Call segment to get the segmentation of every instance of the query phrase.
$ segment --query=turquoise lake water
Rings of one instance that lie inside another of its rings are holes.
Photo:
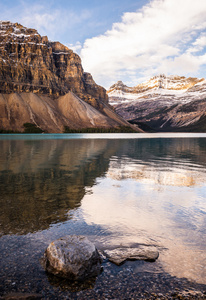
[[[0,135],[0,261],[0,290],[2,294],[9,290],[25,290],[35,288],[40,281],[45,286],[52,286],[44,272],[39,261],[49,243],[57,238],[70,234],[85,234],[101,250],[123,246],[132,246],[136,244],[152,245],[158,249],[160,254],[159,258],[154,264],[146,263],[135,267],[134,272],[139,272],[141,267],[144,272],[162,272],[200,284],[206,284],[206,134],[56,134],[24,135]]]

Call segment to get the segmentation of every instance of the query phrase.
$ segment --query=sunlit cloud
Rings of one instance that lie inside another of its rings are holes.
[[[108,87],[111,84],[118,80],[125,80],[133,84],[137,83],[138,77],[151,76],[164,72],[168,74],[178,74],[180,75],[197,74],[200,67],[206,63],[206,58],[204,54],[198,54],[198,51],[202,51],[205,45],[206,15],[206,1],[198,0],[195,1],[191,0],[154,0],[136,12],[132,12],[123,14],[121,22],[113,24],[113,27],[102,35],[86,40],[81,51],[81,55],[84,68],[93,74],[95,80]]]
[[[192,45],[189,49],[188,47],[187,53],[190,53],[199,52],[203,50],[204,50],[204,49],[206,45],[206,33],[204,33],[199,36],[198,37],[192,44]]]

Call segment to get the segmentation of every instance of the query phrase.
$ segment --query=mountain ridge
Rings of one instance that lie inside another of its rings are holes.
[[[23,132],[25,123],[29,123],[45,132],[64,132],[65,126],[72,129],[91,128],[99,127],[104,128],[113,128],[122,126],[126,126],[132,127],[129,123],[115,113],[108,103],[108,97],[105,89],[95,83],[90,73],[84,72],[80,57],[70,49],[59,42],[53,42],[48,40],[47,36],[42,36],[34,29],[28,28],[18,23],[12,23],[9,21],[0,21],[0,131],[14,131]]]
[[[125,85],[120,81],[110,87],[108,91],[109,103],[114,107],[116,112],[132,124],[143,125],[142,129],[154,131],[191,131],[206,132],[203,120],[206,120],[206,80],[203,78],[187,78],[183,76],[169,76],[161,75],[153,77],[149,80],[132,88]]]
[[[47,36],[41,36],[36,30],[25,27],[18,23],[12,23],[8,21],[0,21],[0,80],[1,84],[0,91],[3,93],[18,92],[29,92],[49,94],[57,97],[71,91],[82,99],[91,104],[98,106],[98,100],[101,99],[108,102],[108,98],[105,89],[95,83],[91,75],[83,70],[80,57],[70,49],[59,42],[53,42],[48,40]]]

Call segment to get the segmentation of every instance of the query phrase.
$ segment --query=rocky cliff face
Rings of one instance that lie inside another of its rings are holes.
[[[108,92],[110,104],[114,106],[116,112],[133,124],[137,124],[145,130],[166,131],[181,131],[185,132],[189,131],[200,132],[206,132],[206,80],[195,78],[189,78],[177,76],[170,76],[160,75],[152,78],[146,82],[138,85],[134,88],[128,87],[121,82],[118,82],[110,88]]]
[[[12,23],[8,21],[0,21],[0,130],[24,131],[23,123],[31,123],[45,132],[63,132],[65,126],[74,129],[89,127],[102,127],[106,128],[111,127],[128,126],[128,123],[115,113],[113,109],[108,105],[108,97],[105,89],[95,83],[91,75],[83,70],[80,57],[61,43],[49,41],[47,37],[39,35],[36,30],[27,28],[17,23]]]
[[[108,98],[105,89],[94,82],[91,75],[83,71],[80,57],[61,43],[48,41],[46,36],[40,36],[36,30],[27,28],[17,23],[5,22],[0,22],[0,80],[1,84],[0,89],[1,93],[22,92],[30,92],[46,94],[55,96],[64,95],[70,90],[82,99],[97,107],[99,106],[98,100],[102,100],[107,102]]]

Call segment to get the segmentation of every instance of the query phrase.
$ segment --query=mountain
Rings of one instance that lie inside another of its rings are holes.
[[[197,132],[206,132],[206,80],[203,78],[188,78],[181,76],[171,76],[159,75],[161,76],[156,76],[145,82],[134,87],[129,87],[119,81],[108,89],[109,103],[114,107],[116,112],[124,118],[133,124],[136,124],[146,131],[177,131],[188,132],[192,131]]]
[[[27,28],[17,23],[12,23],[8,21],[0,21],[0,130],[24,131],[24,124],[29,123],[46,132],[63,132],[65,126],[74,129],[89,127],[102,127],[106,128],[124,126],[128,126],[128,123],[115,113],[108,103],[108,97],[105,89],[95,83],[91,75],[83,70],[80,57],[67,47],[58,42],[50,42],[46,36],[42,36],[34,29]]]

